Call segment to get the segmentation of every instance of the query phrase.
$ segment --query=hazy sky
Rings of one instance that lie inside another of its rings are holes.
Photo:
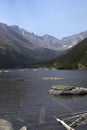
[[[33,32],[38,35],[40,35],[49,34],[54,36],[60,38],[74,34],[79,33],[83,31],[87,30],[87,0],[0,0],[0,22],[6,23],[9,25],[17,25],[29,31],[29,32]]]

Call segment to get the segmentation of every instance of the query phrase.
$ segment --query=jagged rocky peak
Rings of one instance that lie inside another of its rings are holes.
[[[0,22],[0,26],[7,26],[7,24],[1,23]]]
[[[17,25],[9,26],[6,24],[0,23],[0,28],[3,32],[3,30],[7,32],[8,32],[8,29],[10,29],[14,32],[15,32],[24,38],[32,43],[37,47],[43,47],[55,50],[64,50],[68,49],[72,47],[82,40],[87,37],[87,31],[82,32],[78,34],[74,34],[74,35],[62,38],[61,40],[55,37],[48,34],[46,34],[42,36],[35,35],[34,33],[29,32],[22,28],[21,28],[18,26]]]
[[[24,33],[24,29],[23,29],[16,25],[11,25],[13,26],[9,26],[12,30],[22,34],[23,31]]]
[[[0,29],[2,29],[6,30],[7,24],[1,23],[0,24]]]
[[[44,39],[54,39],[59,40],[59,39],[51,35],[47,34],[46,34],[41,37]]]
[[[43,38],[47,38],[52,37],[48,34],[46,34],[41,37]]]
[[[74,34],[74,35],[62,38],[61,40],[63,44],[64,45],[68,48],[70,48],[77,44],[78,43],[82,40],[86,38],[87,36],[87,31],[83,31],[85,32],[82,32],[78,34]]]
[[[19,30],[20,28],[20,27],[16,25],[11,25],[13,26],[9,26],[9,27]]]

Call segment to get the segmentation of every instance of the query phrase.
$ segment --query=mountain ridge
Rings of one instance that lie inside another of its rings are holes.
[[[20,28],[19,27],[19,31],[16,29],[15,31],[14,27],[9,26],[5,24],[2,24],[1,22],[0,27],[0,68],[11,68],[24,66],[28,66],[32,64],[36,64],[34,63],[45,61],[53,58],[56,57],[57,53],[57,52],[48,48],[40,47],[38,47],[32,42],[26,38],[22,36]]]
[[[55,37],[48,34],[46,34],[42,36],[35,35],[34,33],[31,33],[22,28],[18,27],[20,26],[14,25],[12,26],[7,26],[9,27],[20,35],[24,38],[31,42],[35,47],[35,48],[39,48],[42,47],[54,50],[64,50],[68,49],[72,47],[82,40],[87,37],[87,31],[82,32],[78,34],[74,34],[70,36],[64,37],[61,39]],[[2,24],[5,25],[7,24]]]
[[[0,23],[0,63],[1,61],[0,65],[1,69],[3,67],[7,67],[8,65],[8,68],[13,67],[29,66],[29,65],[47,61],[51,60],[57,57],[63,53],[66,53],[65,49],[66,50],[77,44],[77,41],[79,41],[87,37],[87,31],[72,36],[66,37],[62,39],[63,41],[60,40],[55,37],[51,36],[47,34],[43,36],[38,36],[33,33],[31,33],[15,25],[13,26],[9,26],[6,24]]]

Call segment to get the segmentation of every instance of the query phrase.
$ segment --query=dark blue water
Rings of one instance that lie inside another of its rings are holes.
[[[39,69],[35,70],[31,69],[32,70],[23,70],[25,71],[19,70],[11,70],[7,73],[0,73],[0,118],[2,118],[8,120],[12,123],[15,130],[19,130],[22,126],[27,125],[28,130],[64,130],[64,128],[58,123],[56,121],[53,116],[55,115],[59,117],[63,114],[67,114],[72,112],[87,111],[87,96],[70,96],[64,97],[61,96],[55,97],[49,93],[49,89],[54,85],[68,85],[82,87],[87,87],[87,71],[71,70],[53,70]],[[51,77],[64,78],[61,80],[43,80],[44,77]],[[82,126],[84,127],[79,128],[79,130],[87,130],[87,126]]]

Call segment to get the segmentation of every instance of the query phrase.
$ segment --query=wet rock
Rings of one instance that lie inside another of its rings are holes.
[[[59,85],[55,85],[57,86],[52,86],[52,89],[55,90],[61,91],[61,90],[65,91],[69,91],[75,88],[74,86],[69,86]]]
[[[3,119],[0,119],[0,130],[13,130],[12,124],[8,121]]]
[[[56,85],[58,86],[53,86],[49,91],[50,93],[56,96],[59,95],[83,95],[87,94],[87,88],[78,87],[68,86],[58,85],[60,86]]]
[[[27,130],[27,128],[28,127],[24,126],[19,130]]]

